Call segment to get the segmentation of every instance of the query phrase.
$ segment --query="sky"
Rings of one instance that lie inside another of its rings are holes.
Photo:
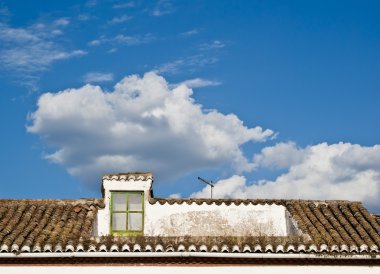
[[[147,1],[96,0],[82,1],[36,1],[0,1],[0,128],[1,198],[66,198],[101,197],[101,174],[122,172],[151,171],[154,175],[154,195],[162,197],[210,197],[210,188],[196,178],[199,176],[215,183],[214,198],[253,198],[338,199],[360,200],[372,211],[380,212],[380,107],[380,1],[222,1],[173,1],[169,0]]]

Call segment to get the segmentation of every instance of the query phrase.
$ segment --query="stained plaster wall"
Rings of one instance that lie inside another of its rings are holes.
[[[229,205],[223,204],[219,205],[213,204],[210,205],[204,204],[199,205],[195,203],[189,205],[185,203],[169,205],[169,204],[146,204],[145,234],[153,236],[184,236],[188,235],[195,236],[286,236],[296,231],[291,227],[292,223],[287,220],[286,207],[279,205]]]
[[[110,235],[110,201],[111,191],[144,191],[145,202],[144,203],[144,235],[149,236],[261,236],[283,236],[296,235],[298,231],[285,207],[280,205],[246,205],[242,204],[238,205],[233,204],[229,205],[224,204],[218,205],[214,204],[208,205],[205,203],[199,205],[195,203],[189,204],[185,203],[179,204],[165,204],[161,205],[160,203],[150,204],[148,201],[152,180],[125,181],[104,180],[103,184],[105,191],[105,208],[99,210],[95,224],[94,230],[94,234],[98,236]]]

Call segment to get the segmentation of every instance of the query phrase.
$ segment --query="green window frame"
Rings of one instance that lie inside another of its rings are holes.
[[[123,192],[119,191],[114,191],[116,192],[111,192],[111,196],[110,213],[111,217],[110,224],[110,230],[113,235],[142,235],[144,228],[144,192],[136,191]]]

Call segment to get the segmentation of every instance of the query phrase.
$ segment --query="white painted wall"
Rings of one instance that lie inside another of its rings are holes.
[[[169,205],[170,204],[146,204],[145,215],[145,226],[144,231],[146,235],[153,236],[184,236],[188,235],[195,236],[286,236],[295,230],[286,226],[291,223],[286,220],[287,216],[285,207],[280,205],[229,205],[224,204],[218,205],[214,204],[208,205],[206,203],[199,205],[193,203],[189,205],[185,203]]]
[[[95,225],[94,230],[94,235],[100,236],[109,235],[110,231],[110,209],[111,191],[143,191],[145,200],[144,202],[145,206],[147,202],[146,200],[149,196],[149,192],[151,188],[152,183],[152,179],[145,180],[130,180],[124,181],[126,180],[121,181],[113,180],[103,180],[104,194],[104,198],[105,208],[98,210],[97,218],[94,224]]]
[[[218,205],[214,204],[208,205],[204,203],[200,205],[193,203],[189,205],[186,203],[169,205],[168,203],[162,205],[158,203],[152,204],[148,202],[149,194],[152,183],[152,179],[142,180],[114,180],[103,179],[103,184],[105,191],[105,208],[99,210],[97,219],[95,223],[94,234],[100,236],[105,235],[109,235],[110,223],[110,201],[111,191],[144,191],[144,196],[145,200],[144,205],[145,214],[144,218],[144,235],[149,236],[249,236],[283,236],[294,235],[299,232],[295,227],[293,222],[285,207],[280,205],[246,205],[242,204],[238,205],[233,204],[229,205],[224,204]]]

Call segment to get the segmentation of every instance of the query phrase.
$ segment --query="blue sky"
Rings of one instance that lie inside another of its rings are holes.
[[[380,3],[376,1],[109,1],[0,1],[0,59],[1,149],[0,158],[2,178],[0,196],[4,198],[71,198],[100,196],[100,174],[106,172],[155,171],[155,194],[159,196],[203,197],[208,195],[208,189],[195,178],[199,176],[218,182],[215,190],[218,197],[341,199],[363,200],[370,209],[378,210],[376,203],[380,197],[380,107],[380,18]]]

